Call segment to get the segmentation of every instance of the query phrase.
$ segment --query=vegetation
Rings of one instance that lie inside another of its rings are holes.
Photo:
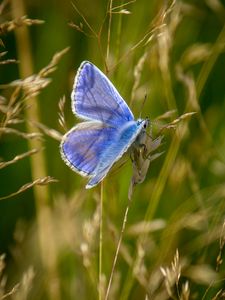
[[[0,4],[0,232],[0,299],[55,299],[117,299],[121,300],[148,299],[225,299],[224,281],[225,207],[225,188],[224,184],[225,168],[225,91],[224,78],[225,56],[225,6],[223,0],[177,1],[119,0],[71,1],[47,1],[3,0]],[[139,157],[139,164],[144,165],[143,182],[136,185],[133,180],[138,176],[135,167],[127,156],[117,164],[101,185],[90,190],[84,190],[86,179],[71,171],[60,158],[59,143],[63,134],[77,122],[71,111],[70,95],[76,70],[83,60],[89,60],[105,72],[129,105],[136,116],[149,117],[151,121],[150,137],[146,143],[150,159]]]

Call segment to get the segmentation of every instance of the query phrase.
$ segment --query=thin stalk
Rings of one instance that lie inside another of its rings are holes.
[[[99,238],[99,300],[103,299],[102,298],[102,250],[103,232],[103,208],[104,190],[104,184],[102,180],[101,184],[100,207],[100,221]]]
[[[122,240],[126,225],[127,221],[127,218],[129,210],[131,203],[131,199],[128,199],[128,203],[126,208],[123,220],[122,228],[120,234],[119,240],[117,246],[115,255],[114,259],[110,276],[109,281],[107,288],[105,299],[106,300],[108,299],[109,294],[112,282],[113,277],[116,264],[118,257],[119,252]]]
[[[107,45],[106,60],[108,60],[109,53],[110,47],[111,30],[112,16],[112,6],[113,0],[109,0],[108,11],[109,17],[108,32],[107,41]]]
[[[123,14],[119,14],[119,19],[117,29],[117,33],[116,48],[116,62],[118,62],[119,61],[120,51],[121,38],[122,26],[122,20]],[[121,6],[122,6],[124,1],[122,0],[121,2]]]

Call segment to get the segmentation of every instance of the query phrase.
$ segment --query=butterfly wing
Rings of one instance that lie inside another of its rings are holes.
[[[66,164],[76,172],[84,176],[91,176],[99,163],[103,152],[110,146],[116,134],[116,130],[112,127],[108,127],[104,124],[100,122],[89,121],[81,123],[71,129],[63,138],[60,147],[62,157]]]
[[[129,121],[134,120],[134,116],[125,102],[116,89],[106,76],[95,66],[89,62],[84,61],[78,70],[77,74],[75,78],[73,89],[71,96],[72,100],[72,109],[73,113],[83,119],[100,121],[109,125],[117,127]]]
[[[95,169],[87,185],[86,184],[86,188],[91,188],[99,183],[107,174],[112,166],[116,161],[122,157],[122,156],[128,149],[136,139],[143,129],[145,123],[144,119],[140,121],[131,121],[126,124],[119,130],[117,130],[116,135],[112,136],[111,141],[102,153],[101,158]]]

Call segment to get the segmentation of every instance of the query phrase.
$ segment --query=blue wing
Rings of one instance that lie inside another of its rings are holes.
[[[89,62],[85,61],[81,65],[79,69],[75,78],[73,89],[71,96],[72,100],[72,109],[73,113],[83,119],[100,121],[109,125],[118,127],[119,126],[126,123],[126,122],[134,120],[134,116],[125,102],[113,85],[105,75],[95,66]]]
[[[146,123],[146,120],[140,120],[136,121],[131,121],[124,125],[121,129],[117,130],[116,135],[112,136],[111,141],[101,154],[101,158],[95,169],[87,185],[86,184],[86,188],[91,188],[99,183],[107,174],[112,166],[128,149],[136,139],[143,129]]]
[[[71,129],[63,138],[60,147],[61,151],[61,155],[66,164],[78,173],[84,176],[91,176],[98,165],[103,152],[110,146],[116,134],[116,128],[108,127],[104,124],[100,122],[89,121],[81,123]]]

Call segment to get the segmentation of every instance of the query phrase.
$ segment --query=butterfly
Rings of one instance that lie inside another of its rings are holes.
[[[128,106],[108,78],[93,64],[85,60],[80,66],[75,77],[73,88],[71,96],[73,114],[84,121],[79,123],[66,133],[63,137],[60,146],[60,150],[62,158],[71,169],[83,176],[89,178],[86,188],[91,188],[95,186],[103,180],[115,162],[120,159],[127,150],[137,147],[141,147],[146,134],[146,129],[149,124],[149,119],[140,119],[135,120],[133,114]]]

